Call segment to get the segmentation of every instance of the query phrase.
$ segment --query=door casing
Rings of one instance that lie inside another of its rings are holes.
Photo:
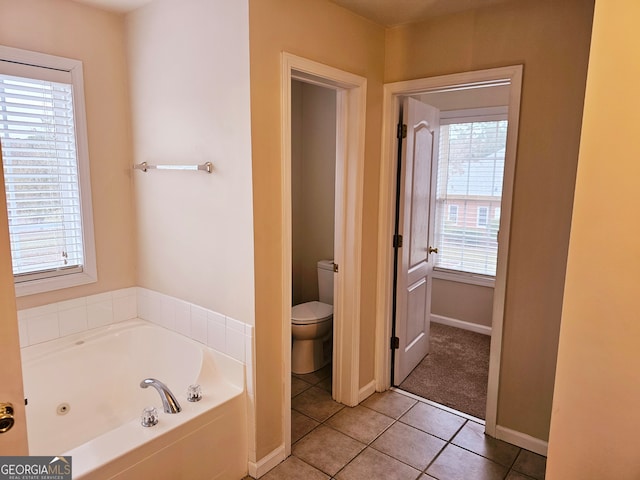
[[[395,208],[395,185],[394,176],[396,157],[396,128],[399,111],[399,97],[448,88],[463,88],[508,81],[510,86],[509,99],[508,126],[503,185],[500,227],[498,238],[498,257],[494,293],[485,430],[490,436],[497,437],[497,414],[503,327],[513,189],[523,67],[519,65],[510,66],[392,83],[384,85],[383,102],[383,128],[378,227],[378,247],[377,270],[375,371],[376,391],[384,391],[390,387],[390,351],[393,259],[392,237]]]
[[[339,271],[334,277],[334,314],[333,375],[332,394],[336,401],[351,406],[357,405],[360,400],[359,382],[361,273],[361,248],[356,248],[362,244],[362,225],[366,96],[366,78],[284,52],[282,56],[281,90],[282,212],[282,286],[283,324],[282,349],[283,355],[284,401],[282,410],[285,458],[291,453],[291,319],[290,315],[292,279],[292,238],[291,225],[292,217],[291,164],[291,80],[294,79],[336,90],[337,129],[336,154],[336,204],[334,261],[339,267]],[[348,246],[356,246],[347,252]]]

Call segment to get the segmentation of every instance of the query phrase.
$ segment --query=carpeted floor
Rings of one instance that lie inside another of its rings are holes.
[[[427,399],[482,419],[485,417],[490,343],[490,336],[432,322],[430,338],[430,352],[399,386],[399,388]]]

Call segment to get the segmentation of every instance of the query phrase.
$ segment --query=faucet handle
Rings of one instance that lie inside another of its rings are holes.
[[[198,384],[193,384],[188,387],[187,394],[187,400],[190,402],[196,402],[201,400],[202,398],[202,390],[200,385]]]
[[[141,417],[141,422],[142,426],[146,427],[150,427],[155,425],[159,422],[158,410],[154,407],[146,407],[143,411]]]

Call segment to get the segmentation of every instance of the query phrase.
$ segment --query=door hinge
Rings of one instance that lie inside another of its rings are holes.
[[[397,138],[400,139],[406,138],[407,134],[407,125],[405,124],[398,124],[397,127]]]
[[[399,343],[399,337],[391,337],[390,346],[391,349],[399,349],[400,344]]]
[[[340,272],[339,271],[339,265],[335,263],[333,263],[333,271],[336,273]]]
[[[394,235],[393,240],[393,247],[396,248],[401,248],[403,245],[403,239],[402,235]]]

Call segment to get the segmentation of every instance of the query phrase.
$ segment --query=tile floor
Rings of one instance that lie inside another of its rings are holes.
[[[292,380],[292,456],[261,478],[265,480],[313,480],[317,479],[356,480],[382,479],[387,480],[542,480],[545,476],[546,459],[542,456],[484,435],[484,426],[471,418],[457,415],[397,391],[375,393],[358,406],[351,408],[334,402],[329,393],[331,388],[330,367],[307,375],[293,375]]]

